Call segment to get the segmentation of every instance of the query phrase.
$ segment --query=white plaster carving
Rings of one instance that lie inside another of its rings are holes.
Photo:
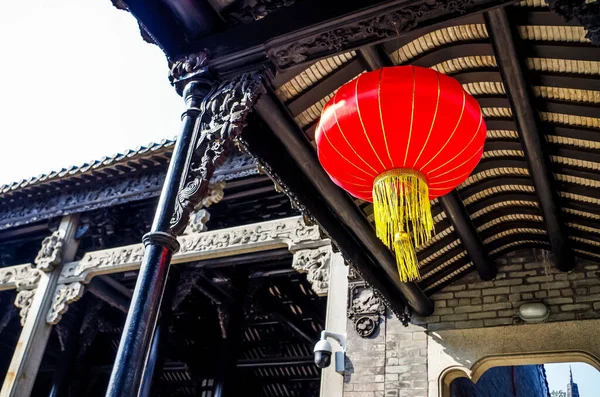
[[[74,282],[69,284],[59,284],[56,289],[51,306],[46,319],[49,324],[56,325],[61,320],[62,316],[68,309],[68,305],[78,300],[83,296],[84,286],[79,282]]]
[[[210,218],[210,214],[206,209],[201,209],[193,212],[190,216],[190,220],[187,227],[183,233],[183,235],[187,235],[204,232],[208,230],[206,225]]]
[[[21,324],[24,324],[28,313],[32,303],[34,294],[41,277],[41,271],[37,269],[31,264],[27,264],[23,265],[19,265],[6,268],[0,269],[0,290],[7,289],[17,289],[18,293],[14,303],[16,307],[20,309]]]
[[[330,273],[330,263],[332,255],[332,249],[330,245],[322,247],[297,251],[294,255],[292,265],[295,270],[301,273],[306,273],[308,281],[311,283],[313,291],[320,296],[325,296],[328,294]]]
[[[281,248],[287,248],[293,253],[299,250],[330,245],[330,240],[322,239],[317,226],[306,226],[302,218],[298,216],[279,220],[265,222],[244,226],[210,231],[182,236],[178,238],[181,248],[173,257],[172,263],[176,264],[213,258]],[[86,253],[80,261],[64,264],[59,284],[65,284],[77,281],[87,283],[96,275],[135,270],[141,265],[144,249],[142,243],[128,246]]]
[[[0,268],[0,291],[20,288],[21,289],[27,289],[29,284],[33,288],[39,279],[40,273],[36,270],[35,270],[32,264],[23,264],[4,268]]]
[[[56,266],[62,262],[62,253],[64,242],[64,238],[61,231],[57,230],[43,240],[41,248],[34,261],[37,268],[45,272],[51,272],[54,268]]]
[[[208,207],[213,204],[215,204],[219,202],[223,199],[224,195],[224,190],[226,183],[224,180],[219,182],[213,183],[209,185],[209,190],[208,194],[201,202],[199,208]]]
[[[19,309],[20,318],[20,322],[22,326],[24,326],[27,318],[28,313],[31,307],[35,293],[35,289],[33,290],[27,290],[19,291],[16,297],[14,305]]]

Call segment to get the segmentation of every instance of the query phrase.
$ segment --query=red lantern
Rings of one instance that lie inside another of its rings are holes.
[[[486,128],[481,110],[476,100],[454,79],[430,69],[402,65],[365,73],[341,87],[325,106],[316,133],[316,140],[319,160],[333,181],[354,196],[374,203],[377,236],[389,247],[395,250],[400,276],[403,281],[419,278],[415,248],[431,239],[434,227],[429,204],[430,200],[448,193],[468,177],[481,159],[486,133]]]

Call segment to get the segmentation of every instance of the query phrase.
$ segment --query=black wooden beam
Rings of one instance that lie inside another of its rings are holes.
[[[370,71],[376,70],[385,67],[391,66],[393,65],[392,61],[382,45],[375,45],[373,46],[367,46],[359,49],[358,53],[363,62],[366,69]]]
[[[515,3],[515,0],[473,0],[468,5],[460,4],[449,4],[446,8],[423,0],[400,0],[371,2],[367,4],[361,0],[337,0],[324,2],[320,0],[305,0],[283,9],[254,23],[243,25],[193,41],[186,46],[186,52],[191,52],[208,49],[212,55],[210,65],[212,69],[221,74],[235,73],[267,62],[269,58],[274,61],[280,70],[291,68],[342,52],[353,50],[369,44],[377,44],[417,29],[433,25],[439,25],[471,13],[480,12],[502,5]],[[323,41],[323,37],[334,38],[338,44],[332,45],[330,41]],[[390,26],[387,20],[393,20],[396,25]]]
[[[300,338],[304,342],[310,345],[314,344],[318,337],[317,333],[305,325],[300,318],[294,315],[286,308],[280,302],[276,302],[274,297],[264,294],[260,294],[257,298],[260,306],[264,311],[279,321],[282,325],[290,330]]]
[[[244,137],[254,154],[270,165],[311,214],[336,243],[344,254],[358,269],[368,283],[378,290],[396,313],[402,313],[406,302],[418,313],[424,317],[433,313],[433,305],[415,283],[404,283],[400,282],[394,257],[384,244],[377,238],[371,225],[349,197],[332,182],[320,165],[314,149],[285,107],[269,89],[256,103],[255,110],[267,125],[266,131],[251,130],[244,133]]]
[[[451,223],[463,246],[469,255],[478,272],[482,280],[489,280],[495,278],[497,271],[495,263],[488,257],[486,249],[457,191],[454,190],[448,194],[439,198],[439,202]]]
[[[485,248],[482,242],[458,193],[456,190],[447,195],[439,198],[440,203],[455,231],[479,272],[480,277],[484,280],[491,280],[496,276],[497,270],[495,263],[488,258]],[[381,50],[375,49],[361,49],[359,53],[363,58],[370,69],[376,67],[393,66],[390,60]]]
[[[258,368],[277,367],[295,365],[307,365],[305,364],[313,365],[314,360],[313,356],[299,356],[297,357],[282,357],[272,358],[253,360],[240,360],[236,363],[238,368]]]
[[[130,305],[132,292],[108,276],[100,276],[98,277],[94,277],[87,287],[90,292],[110,305],[118,309],[124,313],[127,313]]]
[[[573,269],[575,265],[573,256],[567,238],[567,231],[564,224],[555,182],[552,173],[550,160],[544,149],[544,140],[539,128],[541,124],[537,110],[533,108],[534,98],[531,87],[527,82],[514,39],[505,9],[495,9],[485,14],[486,25],[493,44],[498,66],[503,77],[505,87],[511,106],[519,135],[523,145],[529,169],[539,200],[544,220],[550,241],[555,262],[558,268],[563,271],[568,271]]]

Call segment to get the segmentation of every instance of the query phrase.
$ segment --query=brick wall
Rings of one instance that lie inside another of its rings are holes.
[[[430,331],[445,329],[472,328],[518,324],[523,323],[518,317],[518,307],[525,302],[544,302],[551,310],[548,321],[559,321],[600,318],[600,273],[599,266],[585,261],[579,261],[575,270],[569,273],[561,273],[549,262],[546,251],[530,249],[517,251],[498,260],[499,272],[495,280],[484,282],[480,280],[476,271],[432,296],[436,309],[431,317],[415,319],[415,323],[426,324]]]
[[[498,260],[499,273],[496,279],[488,282],[481,281],[475,272],[445,288],[432,296],[436,309],[431,317],[423,318],[413,317],[413,325],[404,328],[398,319],[388,316],[382,319],[378,332],[370,338],[363,339],[355,332],[352,320],[348,322],[347,370],[344,380],[344,397],[428,397],[428,360],[428,332],[443,330],[491,327],[522,324],[517,314],[519,306],[526,302],[543,301],[551,310],[549,322],[578,320],[600,318],[600,267],[586,261],[579,261],[575,270],[569,273],[561,273],[552,266],[545,251],[529,249],[517,251]]]
[[[412,325],[405,327],[394,317],[388,316],[382,319],[378,333],[370,338],[363,339],[354,332],[352,322],[348,323],[348,334],[346,372],[344,383],[344,397],[427,397],[427,337],[425,328],[420,326]]]
[[[344,381],[344,397],[384,397],[385,385],[386,347],[386,321],[382,319],[379,329],[376,334],[369,338],[361,338],[354,330],[353,322],[349,320],[347,326],[348,334],[346,367]]]

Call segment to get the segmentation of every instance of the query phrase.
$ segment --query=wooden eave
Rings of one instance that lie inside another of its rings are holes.
[[[429,67],[458,79],[482,106],[488,128],[488,136],[482,160],[471,176],[457,190],[491,259],[523,247],[550,248],[548,234],[539,207],[539,198],[535,190],[511,107],[497,63],[483,15],[476,14],[415,31],[380,45],[393,64]],[[539,133],[545,138],[544,155],[548,155],[558,194],[560,207],[566,228],[566,237],[574,255],[597,262],[600,230],[596,223],[600,218],[600,157],[597,153],[600,148],[600,120],[597,116],[600,103],[600,48],[593,46],[586,37],[583,27],[565,21],[542,4],[531,1],[507,8],[507,17],[516,27],[515,41],[534,95],[534,106],[540,117]],[[286,81],[275,78],[276,92],[310,140],[314,140],[314,131],[322,108],[340,86],[368,70],[368,64],[359,52],[353,51],[317,61]],[[437,200],[432,204],[437,233],[431,242],[420,248],[418,254],[422,276],[419,285],[430,294],[473,270],[475,266]],[[372,205],[356,200],[368,218],[372,221]]]

